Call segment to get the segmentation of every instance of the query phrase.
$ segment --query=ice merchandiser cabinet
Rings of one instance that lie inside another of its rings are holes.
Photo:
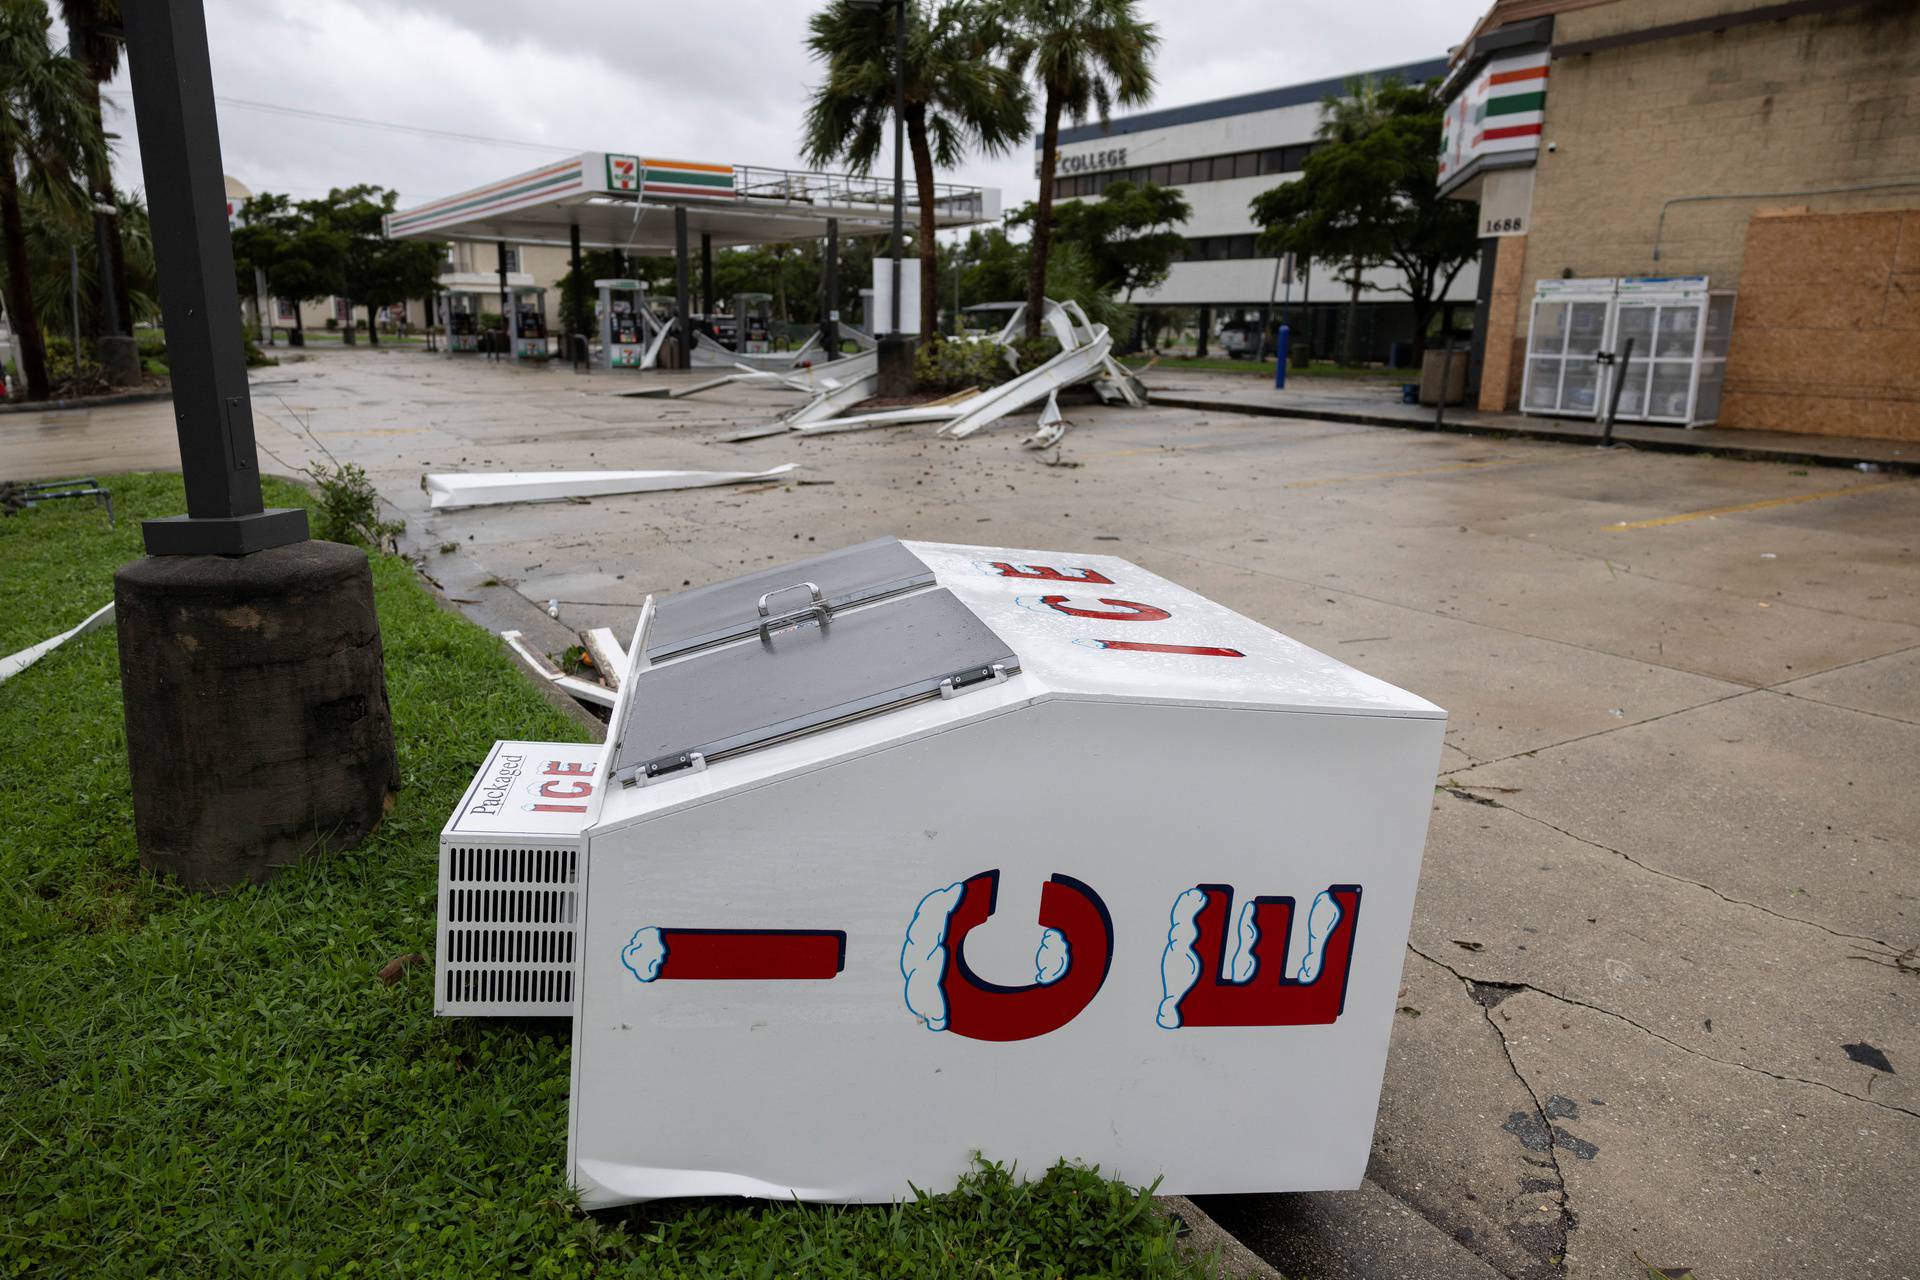
[[[435,1007],[443,1014],[569,1014],[574,1018],[568,1169],[587,1207],[700,1194],[882,1203],[953,1183],[977,1152],[1039,1171],[1064,1156],[1172,1194],[1357,1188],[1369,1154],[1446,713],[1121,559],[1110,556],[881,540],[663,598],[643,612],[605,745],[497,743],[443,834]]]
[[[1706,276],[1642,278],[1547,279],[1536,282],[1521,403],[1524,414],[1602,418],[1617,379],[1620,383],[1617,419],[1683,426],[1709,425],[1717,419],[1730,343],[1735,293],[1711,290]],[[1601,356],[1623,353],[1630,337],[1634,346],[1624,367]]]

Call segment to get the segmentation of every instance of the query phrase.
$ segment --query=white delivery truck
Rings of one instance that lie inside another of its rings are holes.
[[[977,1152],[1038,1170],[1065,1156],[1173,1194],[1356,1188],[1367,1160],[1444,727],[1444,712],[1130,563],[1107,556],[882,540],[675,595],[644,611],[604,747],[500,742],[444,831],[436,1006],[444,1014],[570,1014],[574,1018],[569,1171],[588,1207],[695,1194],[883,1202],[952,1183]]]

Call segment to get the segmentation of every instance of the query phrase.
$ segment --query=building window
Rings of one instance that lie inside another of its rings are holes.
[[[509,247],[504,250],[505,260],[505,270],[510,273],[515,273],[520,270],[519,261],[519,253],[517,247]]]
[[[291,323],[295,320],[295,305],[293,301],[285,298],[275,298],[275,306],[277,321]]]
[[[1184,186],[1214,181],[1298,173],[1316,144],[1304,143],[1191,160],[1070,176],[1057,176],[1054,183],[1057,198],[1099,195],[1114,181],[1125,181],[1138,185],[1149,183],[1165,186]],[[517,253],[509,249],[510,264],[517,261]]]

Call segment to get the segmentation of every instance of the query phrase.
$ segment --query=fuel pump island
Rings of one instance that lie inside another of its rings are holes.
[[[878,540],[647,602],[603,746],[498,742],[442,834],[436,1008],[443,1015],[569,1014],[574,1019],[568,1170],[588,1207],[694,1194],[885,1202],[954,1180],[977,1152],[1043,1169],[1064,1156],[1173,1194],[1356,1188],[1367,1162],[1446,713],[1128,562],[1104,555]]]

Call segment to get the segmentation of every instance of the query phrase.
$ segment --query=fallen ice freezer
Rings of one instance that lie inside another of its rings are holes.
[[[882,1202],[953,1183],[977,1152],[1036,1171],[1065,1156],[1173,1194],[1356,1188],[1367,1160],[1444,726],[1444,711],[1113,556],[881,540],[669,597],[643,612],[605,746],[499,743],[444,831],[436,1005],[444,1014],[573,1013],[569,1172],[588,1207],[711,1193]]]

